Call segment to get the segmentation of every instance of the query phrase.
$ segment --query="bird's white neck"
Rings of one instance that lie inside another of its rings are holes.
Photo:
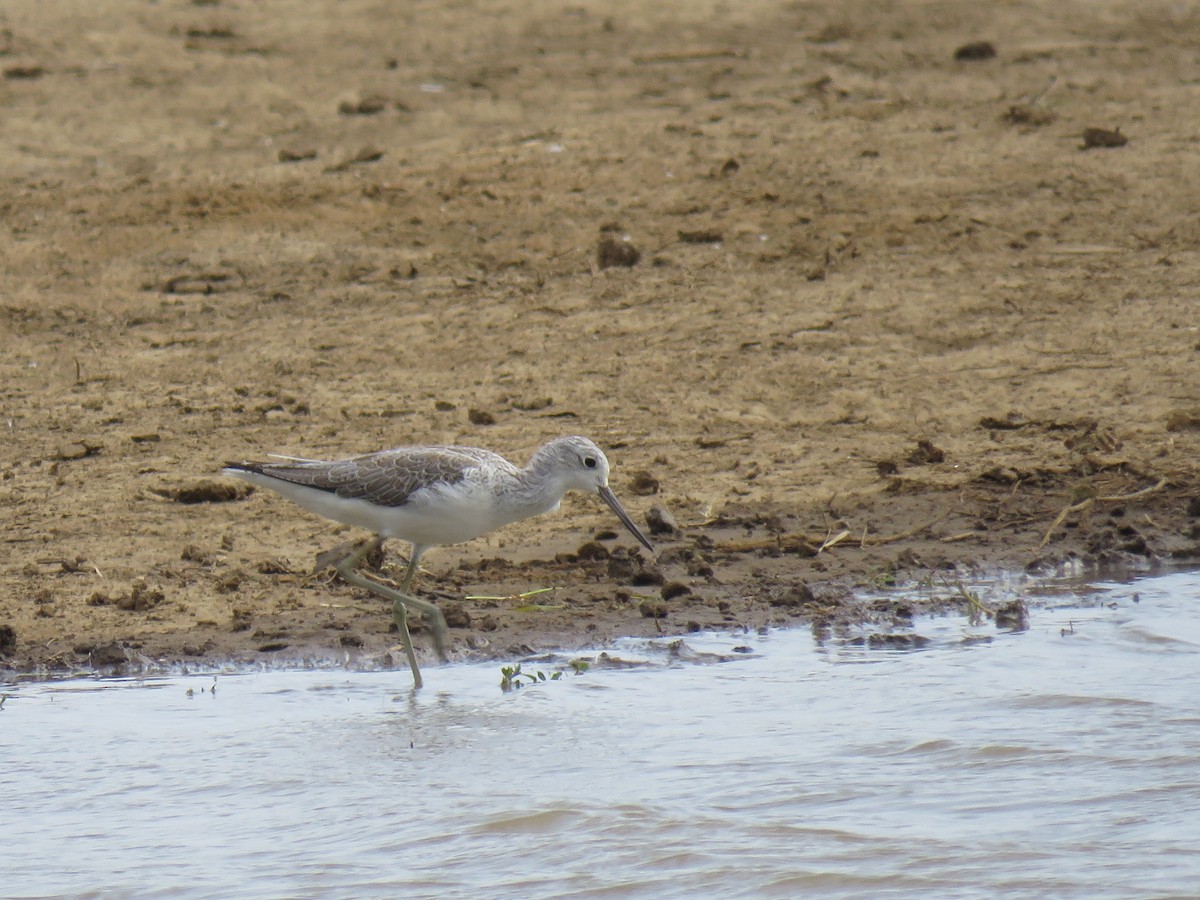
[[[528,466],[520,470],[516,478],[517,486],[513,499],[514,505],[524,511],[522,517],[542,514],[557,509],[569,487],[550,462],[535,455]]]

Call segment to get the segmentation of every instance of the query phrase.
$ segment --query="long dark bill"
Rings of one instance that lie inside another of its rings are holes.
[[[612,510],[623,524],[637,540],[653,554],[657,552],[649,540],[628,515],[611,489],[606,486],[602,486],[597,489],[600,496]]]

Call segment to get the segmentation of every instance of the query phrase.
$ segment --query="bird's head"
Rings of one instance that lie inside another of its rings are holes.
[[[534,465],[543,464],[552,469],[566,491],[573,489],[598,494],[637,540],[652,553],[656,552],[650,541],[627,514],[608,485],[610,466],[606,456],[594,442],[581,436],[569,436],[556,439],[543,446],[535,456]]]

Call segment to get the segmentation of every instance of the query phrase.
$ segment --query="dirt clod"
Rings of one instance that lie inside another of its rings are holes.
[[[83,654],[87,656],[90,664],[95,667],[100,668],[125,665],[129,660],[129,655],[124,643],[117,641],[113,641],[94,645]]]
[[[794,609],[817,605],[816,597],[810,587],[802,582],[797,584],[789,586],[769,598],[770,606]]]
[[[126,611],[145,611],[153,608],[162,602],[165,598],[164,592],[159,588],[150,586],[144,581],[139,580],[133,583],[129,594],[117,599],[114,604],[120,609]]]
[[[1080,148],[1084,150],[1098,148],[1117,148],[1125,146],[1128,142],[1128,137],[1121,133],[1120,129],[1110,129],[1090,127],[1085,129],[1082,136],[1084,140]]]
[[[675,518],[666,507],[661,504],[653,504],[647,511],[645,518],[647,527],[651,535],[673,535],[678,533],[680,529]]]
[[[658,493],[660,489],[660,483],[658,479],[648,471],[644,470],[638,470],[631,476],[629,487],[630,492],[638,496],[650,496]]]
[[[1034,127],[1038,127],[1050,124],[1055,121],[1056,117],[1051,111],[1027,105],[1019,104],[1009,107],[1002,117],[1003,121],[1013,125],[1022,125]]]
[[[374,146],[369,145],[361,148],[355,153],[324,170],[328,173],[334,173],[347,171],[357,166],[376,162],[383,158],[385,154],[384,150]]]
[[[919,440],[915,448],[909,454],[906,459],[909,464],[915,466],[942,463],[945,459],[945,452],[927,440]]]
[[[984,416],[979,423],[982,428],[1001,431],[1006,430],[1014,430],[1024,428],[1032,424],[1029,419],[1020,412],[1012,411],[1000,417]]]
[[[471,626],[472,618],[466,607],[460,603],[449,603],[442,606],[442,611],[446,621],[447,626],[453,628],[467,628]]]
[[[281,163],[293,163],[313,160],[317,158],[318,154],[315,149],[307,148],[300,149],[288,148],[281,148],[278,153],[278,161]]]
[[[629,584],[635,587],[642,587],[660,585],[664,583],[665,577],[661,569],[651,566],[642,566],[633,573],[629,580]]]
[[[388,105],[386,99],[378,96],[368,96],[355,101],[342,101],[338,106],[338,114],[345,116],[366,116],[375,115],[385,110]]]
[[[865,641],[861,638],[850,640],[851,644],[864,644],[871,649],[906,650],[921,649],[929,644],[929,639],[919,634],[907,632],[896,632],[894,633],[873,633],[867,636]]]
[[[997,629],[1017,631],[1027,630],[1029,626],[1029,611],[1026,603],[1019,599],[1015,599],[996,608],[995,613],[995,625]]]
[[[488,411],[472,407],[468,411],[468,420],[471,424],[479,426],[490,426],[496,424],[496,417]]]
[[[611,554],[605,546],[597,541],[589,541],[582,545],[576,550],[575,554],[578,559],[582,561],[599,560],[604,560],[609,558]]]
[[[16,66],[10,66],[3,69],[3,77],[7,80],[34,80],[39,79],[46,75],[47,71],[44,67],[37,65],[18,65]]]
[[[1168,415],[1166,422],[1166,429],[1171,432],[1200,431],[1200,409],[1176,409]]]
[[[614,267],[632,267],[637,265],[641,258],[641,252],[629,241],[621,240],[605,235],[600,238],[597,247],[597,264],[601,270]]]
[[[678,597],[688,595],[692,593],[691,587],[679,581],[668,581],[662,585],[660,592],[663,600],[671,600]]]
[[[642,601],[639,605],[639,611],[643,618],[663,619],[667,617],[669,611],[666,603],[660,600],[647,599]]]
[[[960,61],[981,61],[995,58],[998,54],[997,48],[989,41],[981,40],[959,46],[954,53],[954,59]]]
[[[700,230],[680,230],[677,232],[679,240],[684,243],[699,244],[720,243],[724,240],[724,236],[721,231],[713,229],[702,229]]]
[[[152,489],[153,493],[182,504],[221,503],[241,500],[253,492],[253,486],[239,482],[204,479],[183,484],[162,486]]]

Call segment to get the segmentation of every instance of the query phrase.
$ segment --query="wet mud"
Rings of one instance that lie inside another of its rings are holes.
[[[545,438],[579,432],[603,445],[614,465],[613,488],[661,548],[657,561],[634,547],[598,501],[569,496],[561,513],[427,555],[419,588],[444,606],[459,659],[598,645],[619,636],[903,619],[922,610],[876,599],[875,589],[910,582],[945,585],[944,604],[968,604],[958,584],[1004,570],[1047,574],[1190,563],[1200,555],[1200,322],[1194,68],[1200,13],[1169,3],[866,4],[778,3],[576,6],[544,3],[271,5],[185,3],[61,10],[29,0],[0,12],[0,101],[6,109],[0,188],[6,235],[0,272],[0,668],[38,672],[231,660],[275,665],[327,659],[386,665],[393,638],[387,606],[313,569],[317,554],[360,536],[218,475],[222,461],[271,453],[333,457],[412,443],[472,443],[523,461]],[[384,578],[403,572],[399,542],[381,560]],[[1021,610],[986,610],[1019,625]]]

